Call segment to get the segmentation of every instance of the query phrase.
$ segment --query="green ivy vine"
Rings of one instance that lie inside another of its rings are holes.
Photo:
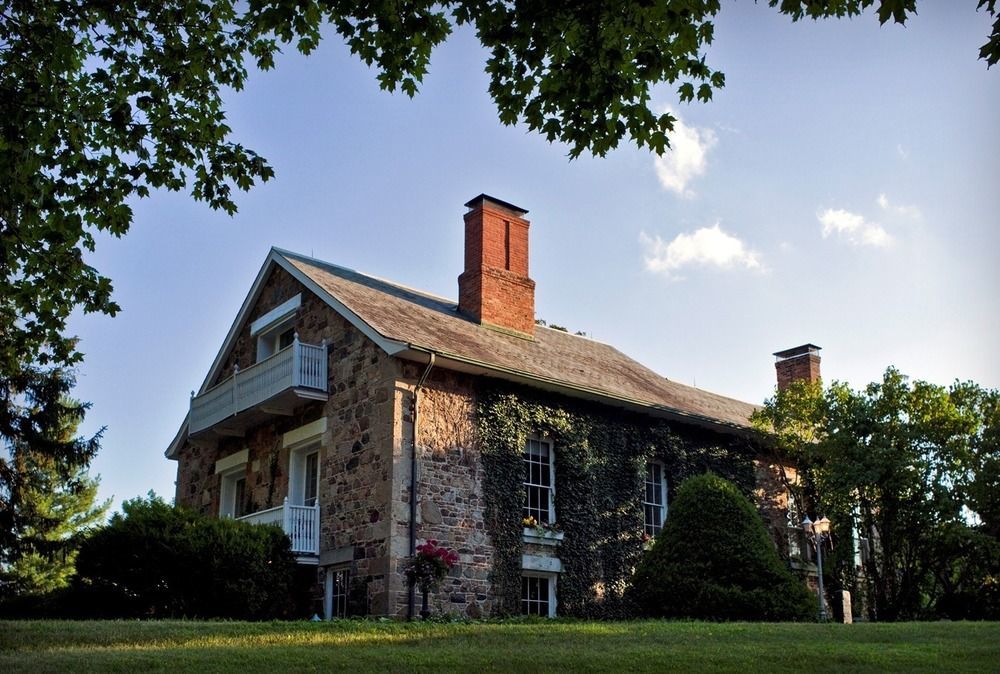
[[[712,471],[736,483],[749,496],[754,488],[753,460],[757,453],[748,440],[585,402],[557,396],[547,396],[497,383],[480,392],[477,419],[483,461],[486,528],[493,541],[494,553],[491,577],[495,615],[512,615],[520,612],[523,486],[524,472],[522,454],[527,437],[533,433],[553,440],[555,451],[555,504],[557,521],[565,536],[557,551],[563,570],[558,583],[559,614],[580,617],[621,618],[634,616],[636,612],[628,593],[630,577],[643,552],[643,515],[641,501],[646,461],[662,460],[668,479],[668,503],[676,486],[690,475]]]

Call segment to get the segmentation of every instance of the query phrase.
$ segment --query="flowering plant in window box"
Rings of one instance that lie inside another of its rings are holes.
[[[642,546],[644,551],[649,551],[653,546],[655,542],[655,538],[648,533],[644,532],[642,535]]]
[[[547,523],[540,523],[532,516],[522,518],[522,524],[524,528],[523,534],[524,542],[547,545],[557,545],[563,538],[563,533],[560,526],[557,522]]]
[[[439,546],[436,540],[432,539],[416,547],[416,554],[410,559],[405,572],[410,585],[418,587],[422,593],[422,604],[421,615],[425,620],[429,615],[427,601],[429,592],[437,588],[449,572],[459,562],[459,557],[457,553],[443,546]]]

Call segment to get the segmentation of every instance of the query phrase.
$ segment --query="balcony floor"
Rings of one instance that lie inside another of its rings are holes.
[[[189,438],[194,442],[202,444],[213,444],[223,437],[243,437],[247,429],[268,421],[277,416],[292,416],[296,408],[309,401],[327,401],[330,395],[322,391],[308,388],[287,389],[267,400],[242,411],[238,414],[227,418],[204,430],[189,434]]]

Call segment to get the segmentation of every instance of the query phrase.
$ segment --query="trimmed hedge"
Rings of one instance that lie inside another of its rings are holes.
[[[290,541],[277,526],[257,526],[229,519],[209,518],[151,496],[148,500],[137,499],[123,503],[124,514],[115,514],[108,525],[95,532],[82,545],[77,561],[77,576],[69,589],[43,597],[34,605],[9,606],[5,612],[52,617],[94,618],[162,618],[175,617],[256,620],[307,616],[307,590],[315,580],[315,568],[298,567],[290,550]]]
[[[780,559],[755,508],[734,484],[711,473],[688,479],[678,488],[664,527],[651,549],[644,556],[633,578],[633,591],[637,602],[650,616],[717,620],[786,621],[815,618],[813,599],[802,580],[794,576]]]

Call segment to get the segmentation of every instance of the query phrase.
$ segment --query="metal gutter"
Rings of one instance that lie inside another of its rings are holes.
[[[416,526],[418,485],[417,454],[418,412],[418,395],[426,380],[435,364],[436,354],[430,351],[427,365],[414,388],[411,403],[412,436],[411,445],[410,497],[409,552],[412,559],[416,553]],[[416,592],[414,584],[409,584],[408,599],[407,620],[413,620],[415,613]]]

